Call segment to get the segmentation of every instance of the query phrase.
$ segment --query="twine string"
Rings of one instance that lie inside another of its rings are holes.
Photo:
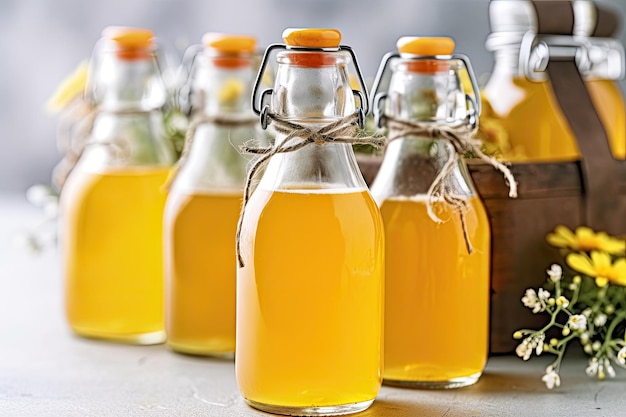
[[[199,113],[192,116],[186,131],[182,150],[179,158],[172,168],[171,173],[164,185],[165,190],[169,190],[180,170],[188,160],[191,147],[197,130],[201,125],[208,124],[212,124],[227,127],[235,127],[251,125],[258,123],[258,119],[255,117],[243,118],[236,118],[220,116],[210,116],[203,113]]]
[[[465,214],[468,208],[467,201],[463,198],[454,195],[447,179],[452,175],[459,161],[466,153],[470,152],[502,173],[509,188],[509,197],[517,198],[517,182],[508,167],[491,156],[487,155],[480,149],[481,141],[473,138],[473,129],[466,125],[454,127],[448,125],[420,123],[396,118],[389,116],[384,116],[389,132],[388,141],[410,136],[420,136],[435,139],[443,139],[447,141],[449,149],[447,160],[427,191],[427,212],[433,221],[440,223],[444,221],[433,211],[433,203],[438,200],[442,200],[451,206],[458,214],[460,218],[467,252],[471,254],[473,249],[469,236]]]
[[[90,139],[97,117],[102,114],[130,115],[150,113],[155,110],[126,110],[106,111],[98,109],[83,99],[77,99],[62,113],[57,131],[57,146],[63,154],[61,161],[53,168],[52,180],[54,185],[61,190],[70,174],[87,148],[91,146],[107,146],[115,152],[115,158],[122,159],[131,151],[122,138],[113,138],[107,141],[91,142]]]
[[[327,143],[362,144],[367,144],[378,148],[384,145],[385,139],[381,137],[364,136],[360,137],[356,136],[359,113],[355,112],[345,117],[318,128],[302,125],[288,120],[272,112],[268,112],[267,116],[278,133],[285,135],[284,139],[280,142],[267,147],[261,147],[244,144],[241,148],[242,152],[259,155],[257,159],[252,162],[245,182],[242,205],[236,233],[236,250],[239,267],[244,267],[245,263],[241,251],[241,236],[244,213],[251,196],[253,181],[262,168],[264,168],[272,157],[277,154],[294,152],[306,146],[313,144],[321,145]]]

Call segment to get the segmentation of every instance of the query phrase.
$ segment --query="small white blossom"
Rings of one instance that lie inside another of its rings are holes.
[[[519,344],[516,349],[516,354],[524,360],[528,360],[532,354],[533,350],[535,350],[536,354],[539,355],[543,352],[543,348],[545,337],[545,333],[540,333],[528,337]]]
[[[598,313],[594,318],[593,322],[595,326],[600,327],[605,325],[607,321],[607,315],[603,313]]]
[[[595,341],[594,341],[592,345],[592,349],[595,351],[597,351],[599,350],[601,346],[601,342],[597,340]]]
[[[620,365],[625,366],[626,366],[626,346],[624,346],[618,351],[617,356],[617,361]]]
[[[567,308],[569,305],[569,301],[566,297],[562,296],[559,296],[556,301],[556,304],[562,307],[563,308]]]
[[[524,340],[517,346],[516,350],[516,354],[520,357],[525,361],[529,359],[532,353],[532,349],[528,343],[529,339],[530,338],[528,338]]]
[[[603,380],[605,379],[607,374],[611,378],[615,377],[615,371],[608,358],[599,359],[595,357],[589,361],[589,365],[585,371],[588,376],[597,376],[598,379]]]
[[[590,336],[588,332],[585,332],[580,335],[580,342],[584,345],[588,344],[590,339]]]
[[[524,296],[521,300],[524,305],[525,306],[532,309],[533,313],[537,313],[542,311],[542,306],[540,302],[534,289],[529,288],[526,291]]]
[[[562,269],[560,265],[556,264],[552,264],[550,268],[546,271],[551,281],[556,283],[558,281],[562,278]]]
[[[587,317],[581,314],[576,314],[578,315],[573,315],[569,317],[567,324],[568,327],[574,330],[585,330],[587,325]]]
[[[615,375],[615,371],[609,359],[605,357],[604,362],[604,368],[605,368],[607,373],[610,378],[614,378],[616,374]]]
[[[590,317],[592,313],[592,309],[591,308],[587,308],[583,310],[581,314],[588,318]]]
[[[560,378],[559,374],[555,371],[551,369],[542,377],[542,380],[546,385],[548,389],[552,389],[555,387],[559,387],[560,385]]]
[[[550,298],[550,292],[542,288],[540,288],[538,292],[538,297],[541,302],[544,303]]]
[[[585,369],[586,374],[591,377],[591,376],[595,376],[598,372],[598,371],[600,364],[597,358],[593,357],[589,362],[589,366]]]

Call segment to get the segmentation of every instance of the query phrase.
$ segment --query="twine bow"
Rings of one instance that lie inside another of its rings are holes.
[[[379,148],[384,145],[385,139],[381,137],[357,136],[357,124],[359,117],[359,112],[354,113],[320,128],[305,126],[289,121],[272,112],[268,112],[267,117],[271,120],[275,130],[286,137],[280,142],[268,147],[259,147],[244,145],[240,148],[244,152],[261,156],[251,164],[245,183],[242,206],[237,228],[236,241],[236,249],[239,266],[244,267],[244,262],[241,252],[241,232],[245,210],[251,196],[253,180],[257,174],[269,161],[275,154],[293,152],[311,144],[337,143],[352,144],[368,144]]]
[[[429,188],[427,192],[427,211],[432,220],[439,223],[444,221],[434,213],[432,202],[439,199],[451,205],[460,217],[467,251],[471,254],[473,250],[470,240],[465,219],[465,214],[467,210],[467,204],[466,200],[452,194],[449,186],[446,185],[446,179],[453,171],[460,158],[469,151],[502,173],[509,188],[509,197],[517,198],[517,184],[513,175],[507,166],[481,151],[481,141],[472,137],[473,130],[466,125],[455,127],[444,125],[434,125],[393,118],[389,116],[384,116],[389,132],[388,141],[409,136],[419,136],[447,140],[452,149],[449,153],[449,157]]]

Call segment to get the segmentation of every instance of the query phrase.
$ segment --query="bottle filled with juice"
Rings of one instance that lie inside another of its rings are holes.
[[[401,37],[397,43],[398,52],[389,54],[383,59],[373,87],[375,118],[380,127],[389,128],[389,139],[380,169],[371,186],[371,191],[381,210],[384,222],[386,251],[384,343],[384,384],[431,388],[453,388],[474,384],[479,378],[487,361],[488,347],[490,260],[490,230],[485,208],[477,195],[462,158],[458,156],[452,143],[436,131],[472,130],[480,111],[473,95],[464,90],[460,74],[465,72],[474,79],[466,56],[453,55],[454,43],[450,38]]]
[[[190,126],[187,145],[170,189],[164,217],[165,271],[166,286],[165,319],[168,345],[175,351],[191,354],[208,355],[233,355],[235,348],[235,328],[236,270],[235,239],[248,161],[238,150],[245,141],[259,137],[259,121],[251,110],[250,97],[257,70],[255,63],[256,38],[245,35],[207,33],[203,38],[202,49],[193,54],[192,65],[188,83],[190,87]]]
[[[253,93],[253,109],[260,114],[263,127],[270,122],[277,133],[274,143],[264,155],[267,165],[258,185],[244,206],[239,237],[239,265],[237,283],[237,347],[235,356],[237,382],[246,402],[256,408],[273,413],[295,415],[335,415],[362,411],[372,403],[380,388],[384,258],[384,233],[380,213],[359,171],[351,145],[356,125],[361,124],[369,106],[367,96],[351,88],[348,67],[352,62],[357,69],[362,91],[366,91],[352,49],[340,44],[341,33],[333,29],[287,29],[283,34],[284,44],[268,46],[257,80],[261,79],[269,59],[275,57],[276,74],[273,89],[265,90],[259,99],[256,86]]]
[[[107,27],[95,47],[90,67],[86,92],[94,107],[88,136],[79,160],[61,190],[61,242],[65,281],[65,305],[67,319],[72,330],[82,336],[139,344],[162,343],[165,339],[163,319],[162,217],[166,196],[163,187],[174,158],[172,150],[164,138],[162,107],[166,99],[166,92],[156,60],[154,35],[150,30],[124,27]]]
[[[491,31],[485,47],[494,53],[495,64],[489,79],[482,92],[483,108],[480,124],[500,134],[492,138],[504,157],[511,161],[563,161],[580,159],[580,154],[575,137],[562,113],[552,90],[550,82],[544,74],[530,77],[524,68],[528,66],[528,58],[522,53],[529,41],[538,31],[537,15],[533,1],[526,0],[491,0],[489,7]],[[614,39],[600,39],[592,37],[600,22],[597,16],[605,11],[591,1],[571,1],[573,25],[572,36],[560,35],[543,41],[556,43],[550,47],[576,44],[580,52],[578,56],[590,58],[598,64],[588,70],[581,68],[592,100],[607,133],[614,157],[618,159],[625,159],[626,135],[626,116],[622,92],[614,79],[622,76],[623,47]],[[602,24],[609,21],[602,19]]]

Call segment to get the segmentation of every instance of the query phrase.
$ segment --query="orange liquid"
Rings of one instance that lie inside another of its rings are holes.
[[[167,177],[169,169],[161,168],[136,168],[93,173],[75,170],[62,191],[61,202],[63,219],[61,235],[64,267],[65,271],[66,315],[72,329],[77,333],[85,336],[138,343],[159,343],[164,341],[163,317],[162,218],[166,195],[161,188]]]
[[[208,355],[235,352],[236,266],[235,239],[242,198],[241,192],[218,194],[171,194],[166,207],[165,222],[166,300],[166,330],[168,337],[168,345],[174,350],[187,353]]]
[[[499,143],[504,158],[511,161],[575,160],[579,158],[579,153],[575,138],[565,118],[562,114],[548,82],[535,83],[521,78],[515,78],[511,80],[500,79],[497,85],[482,94],[483,108],[480,119],[481,124],[488,125],[489,121],[495,121],[505,129],[507,135],[506,144]],[[495,91],[496,94],[489,95],[489,91]]]
[[[622,93],[618,85],[615,81],[607,80],[591,80],[586,82],[587,87],[595,107],[602,122],[606,130],[613,155],[617,159],[626,159],[626,110]]]
[[[504,158],[510,161],[544,161],[577,160],[580,156],[576,140],[555,98],[548,82],[535,83],[525,79],[515,78],[511,80],[498,79],[483,95],[483,111],[479,120],[485,129],[496,123],[506,131],[506,137],[492,140],[499,146]],[[605,128],[614,157],[621,159],[626,158],[626,112],[622,95],[618,85],[614,81],[599,80],[586,82],[592,101]]]
[[[384,257],[384,241],[382,220],[375,203],[367,191],[308,190],[304,191],[270,191],[257,189],[247,207],[242,232],[242,250],[245,266],[238,271],[236,375],[240,390],[247,399],[258,403],[291,407],[316,407],[348,404],[374,400],[381,385],[381,352]]]
[[[487,217],[481,201],[474,197],[468,201],[469,208],[466,214],[466,223],[474,253],[467,253],[459,218],[446,204],[433,207],[440,218],[450,220],[440,224],[433,222],[427,214],[425,200],[411,199],[390,199],[383,202],[381,209],[385,225],[386,251],[384,378],[389,381],[442,382],[481,373],[486,363],[488,351],[489,262],[490,232]]]

